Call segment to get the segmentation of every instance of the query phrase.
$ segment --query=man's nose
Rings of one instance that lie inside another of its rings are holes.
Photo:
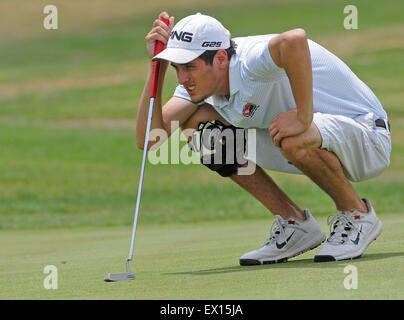
[[[180,70],[179,69],[177,75],[178,79],[178,83],[182,85],[183,85],[189,81],[189,76],[187,72]]]

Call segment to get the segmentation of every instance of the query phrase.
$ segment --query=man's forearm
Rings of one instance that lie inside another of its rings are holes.
[[[284,69],[289,79],[294,98],[296,103],[298,119],[308,128],[312,122],[313,114],[313,92],[312,73],[311,58],[306,36],[304,30],[299,29],[295,36],[290,40],[282,42],[280,46],[280,59]]]
[[[297,114],[298,119],[307,129],[312,121],[313,111],[313,94],[312,73],[311,58],[305,31],[302,29],[297,29],[285,32],[274,38],[269,43],[269,49],[275,64],[284,69],[289,79],[292,91],[295,101],[298,113]]]

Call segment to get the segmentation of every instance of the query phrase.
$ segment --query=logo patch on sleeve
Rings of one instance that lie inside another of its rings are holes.
[[[245,117],[252,118],[255,112],[258,107],[257,105],[251,104],[249,103],[245,105],[243,109],[243,116]]]

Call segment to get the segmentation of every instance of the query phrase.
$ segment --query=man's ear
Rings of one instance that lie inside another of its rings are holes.
[[[216,54],[214,58],[214,59],[219,66],[220,67],[227,67],[229,61],[228,56],[226,50],[222,49],[220,49]]]

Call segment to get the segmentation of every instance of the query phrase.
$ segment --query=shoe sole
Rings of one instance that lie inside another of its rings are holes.
[[[334,257],[330,255],[326,255],[316,256],[315,255],[314,262],[327,262],[336,261],[351,260],[360,258],[362,255],[361,253],[360,255],[348,258],[343,258],[337,259]]]
[[[298,252],[287,257],[279,258],[280,259],[267,260],[259,261],[261,260],[249,259],[240,259],[240,266],[251,266],[256,265],[273,264],[278,263],[287,262],[288,260],[289,259],[314,249],[321,245],[326,239],[325,234],[321,242],[317,243],[313,246]]]
[[[316,255],[314,258],[314,262],[324,262],[337,261],[348,260],[357,259],[361,257],[364,252],[373,241],[375,241],[382,231],[382,224],[380,220],[379,220],[376,225],[373,231],[371,232],[375,235],[369,237],[373,240],[371,240],[366,244],[364,245],[362,249],[359,249],[359,251],[351,256],[344,256],[337,258],[333,256],[329,255]]]
[[[259,260],[249,259],[240,259],[240,266],[249,266],[265,264],[272,264],[285,262],[289,259],[287,258],[283,258],[276,260],[264,261],[260,262]]]

